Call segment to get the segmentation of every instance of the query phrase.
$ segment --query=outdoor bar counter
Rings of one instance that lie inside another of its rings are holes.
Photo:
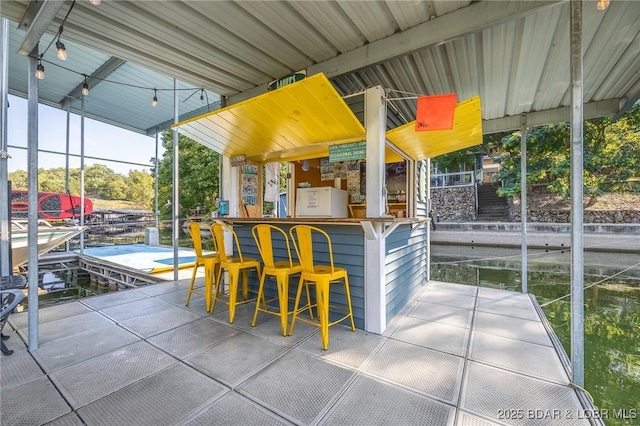
[[[223,218],[232,225],[238,236],[244,256],[260,258],[251,230],[254,225],[264,223],[277,226],[288,233],[291,226],[301,224],[316,226],[329,234],[333,245],[334,265],[346,268],[348,272],[352,304],[356,327],[375,333],[382,333],[389,322],[409,300],[412,294],[428,281],[428,218],[384,218]],[[343,286],[332,286],[330,300],[332,305],[345,306]],[[314,249],[317,263],[328,263],[327,245],[319,244]],[[281,240],[274,240],[274,253],[277,258],[286,258],[285,243]],[[294,298],[299,278],[293,277],[290,282],[289,295]],[[265,288],[268,297],[275,297],[275,286],[268,284]],[[291,245],[292,255],[296,260],[295,248]]]

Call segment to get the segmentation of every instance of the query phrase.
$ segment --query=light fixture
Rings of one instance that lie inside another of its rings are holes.
[[[200,98],[201,103],[203,106],[205,102],[204,101],[204,89],[201,89]]]
[[[35,76],[39,79],[44,79],[45,75],[45,71],[44,67],[41,62],[41,58],[38,59],[38,64],[36,70]]]
[[[101,0],[89,0],[90,3],[94,5],[98,5],[101,4]]]
[[[597,10],[604,10],[609,6],[610,0],[597,0],[597,5],[596,3]]]
[[[154,87],[154,96],[152,102],[152,106],[155,107],[156,107],[158,102],[157,95],[157,91]]]
[[[84,75],[84,82],[82,86],[82,93],[85,97],[86,96],[89,94],[89,89],[87,81],[87,77],[88,76]]]
[[[59,39],[56,42],[57,53],[57,57],[61,60],[66,60],[68,56],[66,50],[65,46]]]

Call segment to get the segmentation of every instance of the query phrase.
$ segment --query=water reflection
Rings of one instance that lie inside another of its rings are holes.
[[[610,425],[640,424],[640,317],[640,260],[637,254],[585,253],[584,260],[585,269],[584,286],[600,283],[585,290],[585,386],[593,396],[599,409],[607,409],[609,413],[606,423]],[[432,280],[520,291],[522,283],[520,251],[507,249],[443,246],[433,245],[432,250]],[[570,251],[565,250],[556,252],[540,250],[528,251],[528,291],[533,294],[541,305],[570,293],[571,281]],[[542,307],[546,315],[568,354],[570,354],[570,298],[565,298]],[[623,419],[620,410],[626,410],[627,417],[638,417]],[[612,414],[617,410],[617,418]]]

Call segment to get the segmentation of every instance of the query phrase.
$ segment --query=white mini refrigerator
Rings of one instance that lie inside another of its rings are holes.
[[[318,187],[316,188],[298,188],[296,200],[296,217],[305,218],[315,217],[348,218],[348,198],[347,191],[334,188],[335,187]]]

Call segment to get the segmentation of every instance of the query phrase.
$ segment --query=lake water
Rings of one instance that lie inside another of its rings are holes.
[[[585,290],[585,387],[593,397],[596,405],[600,410],[608,410],[607,425],[640,425],[640,257],[636,254],[615,254],[586,252],[584,286],[600,283]],[[477,286],[521,291],[521,255],[519,250],[433,245],[431,279]],[[533,294],[541,305],[570,293],[570,252],[566,250],[560,251],[538,251],[528,251],[528,291]],[[570,357],[570,300],[568,297],[542,307],[544,312],[567,352]]]

